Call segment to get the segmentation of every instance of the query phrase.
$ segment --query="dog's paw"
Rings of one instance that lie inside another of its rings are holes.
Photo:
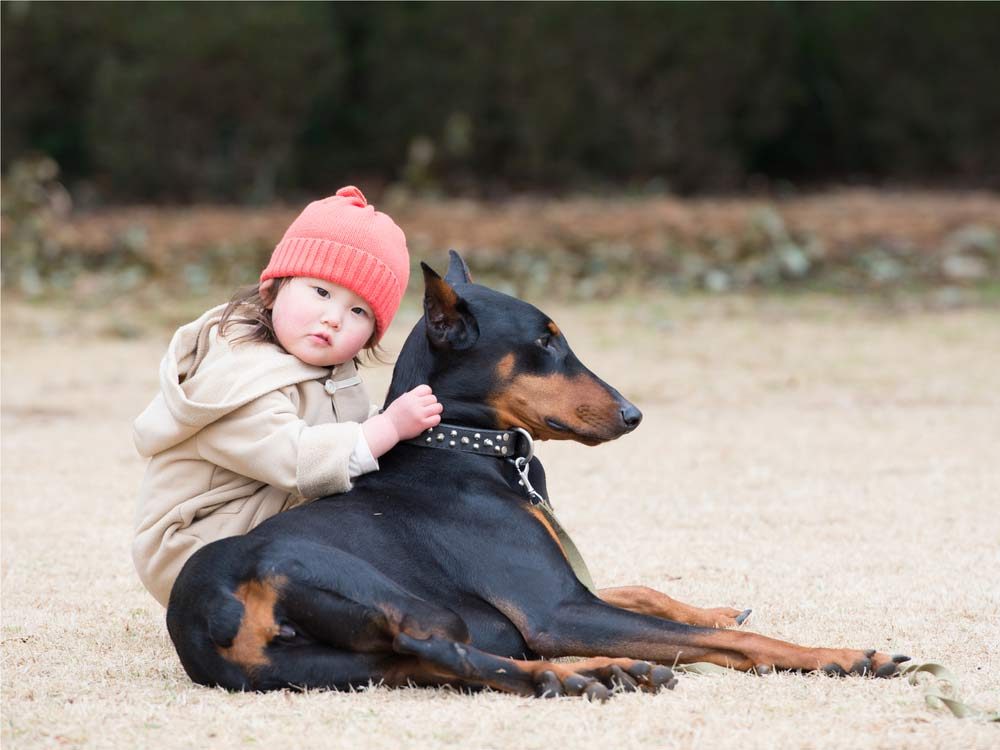
[[[898,654],[891,655],[880,652],[874,649],[869,649],[864,651],[844,650],[833,652],[834,657],[820,668],[821,671],[832,676],[842,676],[853,675],[886,678],[897,675],[899,671],[899,665],[910,660],[910,657]]]
[[[672,690],[677,685],[677,678],[669,667],[644,661],[621,658],[597,658],[571,665],[579,674],[598,680],[606,687],[621,692],[633,692],[640,690],[654,692],[664,689]]]
[[[575,663],[547,665],[548,669],[541,670],[536,677],[536,695],[543,697],[572,696],[604,701],[617,692],[633,692],[640,690],[655,692],[661,689],[673,689],[678,682],[671,668],[638,660],[602,658],[594,658]]]

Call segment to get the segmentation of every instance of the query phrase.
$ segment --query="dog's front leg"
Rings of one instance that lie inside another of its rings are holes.
[[[659,591],[645,586],[628,586],[599,589],[597,594],[604,602],[623,609],[691,625],[716,628],[734,627],[743,623],[751,613],[751,609],[739,610],[730,607],[708,608],[701,608],[678,601]]]
[[[530,648],[547,657],[574,656],[607,656],[636,658],[668,664],[703,661],[746,671],[753,669],[821,670],[838,674],[850,672],[888,676],[897,672],[897,662],[906,659],[870,650],[806,647],[748,632],[691,626],[617,608],[591,596],[580,596],[549,611],[547,621],[538,621],[526,614],[527,626],[523,634]]]

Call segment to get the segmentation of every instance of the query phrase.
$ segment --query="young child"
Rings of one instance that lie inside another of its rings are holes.
[[[150,459],[140,491],[133,559],[142,582],[159,602],[166,606],[172,585],[186,560],[203,545],[224,537],[243,534],[274,514],[319,497],[349,490],[355,477],[378,468],[377,458],[401,441],[439,423],[442,407],[425,384],[394,401],[382,414],[371,404],[356,368],[359,351],[375,348],[396,313],[409,278],[409,260],[404,234],[388,215],[375,211],[356,187],[345,187],[329,198],[311,203],[287,230],[260,277],[260,283],[177,330],[160,365],[160,392],[134,423],[134,440],[139,452]]]

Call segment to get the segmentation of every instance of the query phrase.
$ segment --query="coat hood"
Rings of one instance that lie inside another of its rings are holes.
[[[309,365],[271,343],[243,341],[233,345],[231,341],[247,331],[247,327],[233,324],[224,338],[218,334],[218,326],[225,304],[206,311],[199,319],[180,327],[175,333],[161,362],[159,372],[160,392],[134,422],[133,437],[138,453],[148,457],[170,448],[187,439],[208,425],[269,392],[309,380],[328,378],[338,381],[357,377],[356,365],[351,360],[332,369]]]

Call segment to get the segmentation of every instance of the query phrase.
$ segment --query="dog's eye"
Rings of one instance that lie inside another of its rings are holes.
[[[549,334],[545,334],[535,341],[541,347],[549,350],[553,349],[553,336]]]

